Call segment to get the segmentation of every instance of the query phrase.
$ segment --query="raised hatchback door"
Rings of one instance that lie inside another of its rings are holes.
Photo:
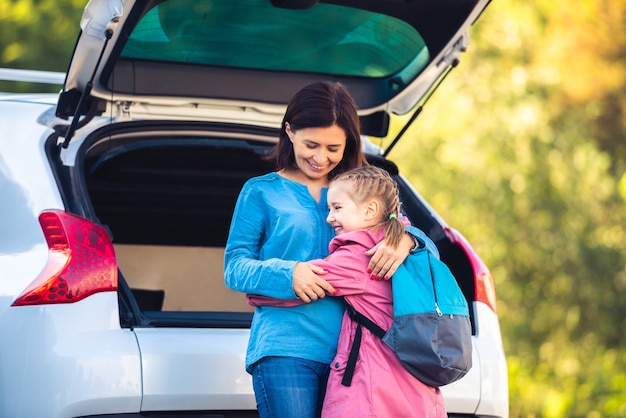
[[[466,50],[468,29],[487,4],[488,0],[431,0],[399,1],[377,0],[317,2],[310,8],[300,9],[277,7],[272,3],[292,4],[267,0],[171,0],[163,1],[129,0],[125,1],[91,0],[81,22],[81,32],[68,73],[67,81],[56,112],[64,118],[102,112],[106,107],[98,102],[122,103],[127,113],[138,117],[175,115],[190,118],[238,121],[254,119],[256,124],[276,126],[289,98],[303,85],[323,78],[343,82],[353,94],[363,117],[370,116],[364,125],[365,134],[386,134],[389,113],[405,114],[421,103]]]

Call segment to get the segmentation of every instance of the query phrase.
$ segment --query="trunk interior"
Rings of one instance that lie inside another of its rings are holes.
[[[83,144],[84,158],[77,161],[81,187],[87,189],[88,199],[84,204],[90,207],[93,216],[109,229],[115,247],[120,273],[120,304],[122,324],[128,326],[177,326],[248,327],[252,310],[246,303],[244,295],[226,288],[223,279],[223,253],[233,211],[239,191],[247,178],[273,171],[273,166],[262,158],[278,135],[275,130],[247,132],[224,125],[195,127],[192,131],[187,128],[161,126],[149,134],[143,126],[139,135],[129,130],[108,133]],[[427,207],[398,174],[397,166],[380,156],[368,155],[370,162],[388,170],[398,181],[405,212],[413,224],[427,233],[439,247],[443,260],[449,264],[471,304],[473,292],[473,281],[467,259],[456,247],[448,242],[440,224]]]

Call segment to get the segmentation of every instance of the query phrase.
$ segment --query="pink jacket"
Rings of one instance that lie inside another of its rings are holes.
[[[332,363],[321,417],[398,418],[406,417],[433,418],[447,418],[443,397],[439,389],[430,387],[422,383],[405,370],[391,349],[364,327],[359,355],[351,387],[342,386],[341,382],[357,325],[344,313],[336,356]],[[322,277],[335,287],[338,296],[342,296],[356,309],[385,329],[391,326],[393,315],[391,281],[371,280],[367,271],[370,258],[362,254],[384,238],[384,231],[359,230],[337,236],[330,243],[330,254],[326,260],[314,260],[310,262],[328,270]],[[301,303],[297,300],[283,301],[264,297],[248,296],[249,304],[256,305],[292,306]]]

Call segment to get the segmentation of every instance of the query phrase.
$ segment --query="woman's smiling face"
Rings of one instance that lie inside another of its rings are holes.
[[[340,163],[343,157],[346,146],[347,137],[344,129],[336,125],[325,127],[313,127],[300,129],[296,131],[292,131],[290,126],[287,122],[286,127],[286,131],[293,146],[295,162],[300,170],[306,177],[317,180],[327,177],[330,172]]]

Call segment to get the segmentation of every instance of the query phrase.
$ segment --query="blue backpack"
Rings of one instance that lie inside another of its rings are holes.
[[[391,279],[394,311],[394,318],[390,329],[386,331],[345,302],[349,316],[357,323],[354,341],[349,356],[342,384],[346,386],[350,386],[359,350],[363,325],[393,350],[406,370],[422,382],[432,387],[437,387],[449,384],[465,376],[472,366],[472,354],[471,327],[467,302],[455,278],[446,265],[423,246],[411,254],[398,269]],[[419,240],[425,245],[424,240]]]

